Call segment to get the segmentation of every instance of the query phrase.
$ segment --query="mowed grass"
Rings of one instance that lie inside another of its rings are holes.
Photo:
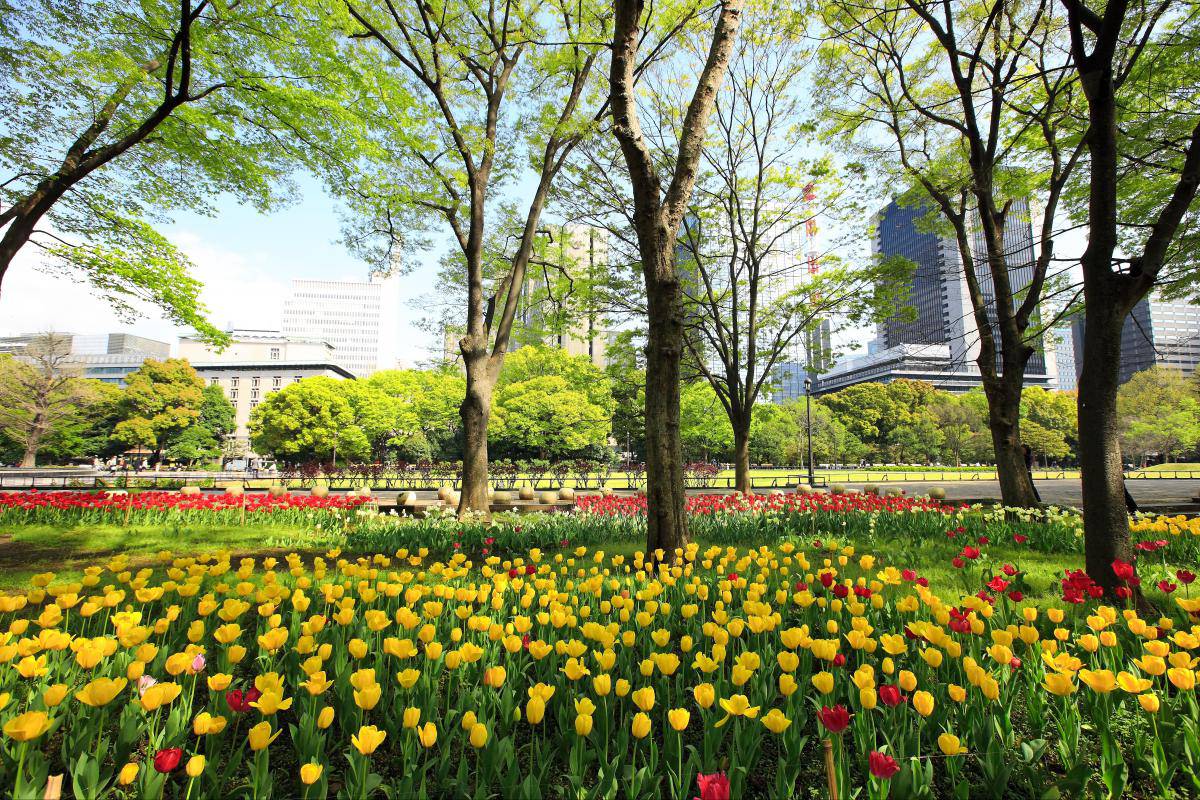
[[[1143,475],[1147,475],[1152,476],[1156,474],[1177,472],[1184,473],[1195,473],[1194,477],[1200,477],[1200,462],[1168,462],[1162,464],[1150,466],[1144,469],[1134,470],[1126,474],[1130,477],[1137,477]]]
[[[42,525],[0,527],[0,590],[27,586],[30,576],[47,571],[57,572],[66,580],[78,577],[86,567],[101,564],[119,553],[128,553],[137,566],[153,565],[159,552],[168,551],[178,554],[195,554],[225,550],[251,555],[276,551],[320,549],[329,536],[315,534],[304,528],[280,526],[182,526],[152,525],[144,526],[90,525],[65,528]]]

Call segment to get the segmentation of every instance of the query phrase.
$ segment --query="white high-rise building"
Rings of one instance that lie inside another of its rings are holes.
[[[284,336],[326,341],[334,347],[333,360],[358,377],[365,377],[379,370],[396,368],[398,364],[400,286],[398,277],[373,275],[366,281],[345,281],[302,279],[293,279],[291,292],[284,302],[282,318],[282,332]]]

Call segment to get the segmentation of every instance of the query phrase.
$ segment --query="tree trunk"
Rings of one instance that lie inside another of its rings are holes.
[[[750,438],[749,433],[749,421],[738,420],[733,426],[734,442],[735,490],[744,493],[751,493],[749,445]]]
[[[1119,379],[1121,336],[1126,309],[1122,303],[1096,302],[1094,296],[1088,296],[1085,321],[1083,357],[1078,389],[1079,450],[1084,518],[1084,542],[1087,573],[1111,595],[1120,583],[1111,566],[1116,558],[1131,562],[1133,553],[1129,533],[1128,517],[1124,499],[1124,484],[1116,398]]]
[[[486,519],[490,519],[490,506],[488,498],[488,426],[490,415],[493,382],[488,369],[488,358],[485,349],[482,353],[474,352],[463,354],[466,365],[466,393],[460,411],[464,434],[462,477],[458,514],[460,518],[472,513],[482,512]]]
[[[40,443],[38,438],[30,437],[27,442],[20,465],[23,468],[31,468],[36,466],[37,455],[40,448]]]
[[[646,354],[646,399],[647,555],[659,561],[654,551],[662,550],[662,558],[672,561],[676,549],[685,545],[688,539],[686,512],[686,494],[680,433],[680,365],[683,343],[683,311],[680,287],[677,279],[651,280],[647,269],[648,331]],[[673,259],[673,252],[658,253],[660,259]]]
[[[1038,505],[1030,473],[1027,468],[1020,436],[1020,403],[1023,380],[1007,383],[1003,376],[995,383],[985,387],[989,411],[989,427],[992,438],[1002,502],[1007,507],[1033,507]]]

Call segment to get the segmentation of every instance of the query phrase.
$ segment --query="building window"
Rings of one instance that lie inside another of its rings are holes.
[[[276,347],[272,347],[270,350],[270,360],[278,360],[280,357],[280,348]]]
[[[282,379],[280,376],[274,376],[272,379],[272,388],[276,389],[280,388]]]
[[[211,378],[210,379],[210,385],[213,386],[218,386],[219,384],[219,379],[215,377]]]
[[[259,397],[259,389],[251,389],[251,397],[252,401],[256,401]]]
[[[258,377],[254,377],[251,379],[251,383],[252,387],[258,387],[260,384],[260,378]]]
[[[298,375],[292,377],[294,382],[298,382],[302,380],[302,376]]]
[[[240,378],[236,377],[232,377],[230,380],[230,384],[232,388],[236,389],[239,385]]]
[[[239,393],[237,389],[232,389],[230,392],[230,399],[237,402]]]

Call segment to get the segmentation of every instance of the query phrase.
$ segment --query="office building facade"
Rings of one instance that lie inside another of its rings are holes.
[[[1178,370],[1189,376],[1200,367],[1200,306],[1183,301],[1164,299],[1155,292],[1135,304],[1122,327],[1120,382],[1125,383],[1135,374],[1155,366]],[[1074,319],[1072,327],[1076,376],[1081,371],[1083,360],[1083,344],[1086,320],[1083,314]]]
[[[841,370],[843,382],[848,374],[858,375],[862,381],[873,379],[865,376],[877,373],[881,365],[890,365],[900,371],[894,377],[880,372],[875,379],[885,381],[935,369],[955,374],[929,380],[952,391],[964,391],[982,383],[977,364],[980,344],[979,333],[956,239],[923,228],[921,221],[930,212],[927,207],[908,206],[894,201],[877,214],[874,253],[879,257],[906,257],[915,267],[901,291],[901,301],[912,308],[911,314],[895,315],[877,325],[877,342],[874,347],[871,370]],[[1005,237],[1010,283],[1017,298],[1032,280],[1034,257],[1031,215],[1026,201],[1015,201],[1010,208]],[[986,259],[982,233],[977,223],[972,227],[972,245],[977,264],[976,273],[986,302],[987,316],[994,326],[996,318],[995,292]],[[1025,381],[1028,386],[1051,386],[1052,376],[1044,347],[1039,347],[1026,364]],[[823,380],[821,391],[832,391],[833,379]]]
[[[332,345],[323,341],[286,336],[277,331],[235,330],[229,332],[231,343],[219,353],[202,340],[189,337],[181,338],[179,346],[179,357],[188,360],[206,384],[220,387],[234,407],[237,425],[234,435],[234,450],[251,455],[248,425],[252,412],[270,394],[305,378],[323,376],[339,379],[353,379],[355,375],[339,363]]]
[[[69,339],[69,357],[62,363],[62,367],[81,377],[124,387],[127,376],[140,368],[146,360],[162,360],[170,357],[170,345],[165,342],[125,333],[104,334],[58,334]],[[19,357],[26,347],[46,334],[22,334],[0,338],[0,353],[7,353]]]
[[[327,342],[334,348],[337,364],[355,375],[364,377],[383,369],[392,369],[398,367],[400,283],[398,277],[374,274],[366,281],[342,281],[299,279],[293,280],[290,295],[284,300],[281,331],[283,336]]]

